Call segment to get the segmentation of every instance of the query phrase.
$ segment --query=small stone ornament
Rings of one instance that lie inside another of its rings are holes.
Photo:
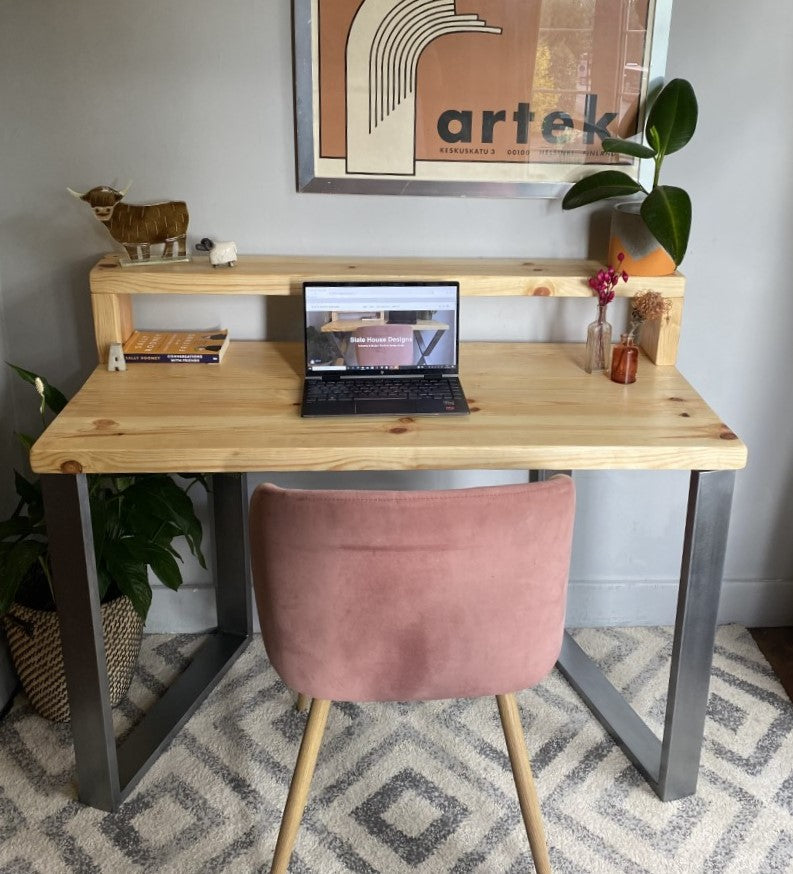
[[[121,203],[131,185],[131,181],[124,190],[119,191],[107,186],[97,186],[82,194],[69,188],[67,190],[75,197],[89,204],[96,218],[104,224],[113,239],[123,246],[129,258],[129,263],[152,263],[152,261],[189,260],[186,251],[186,239],[189,216],[186,203],[182,201],[167,201],[144,205]],[[151,245],[163,244],[162,255],[154,260],[151,256]]]
[[[127,367],[121,343],[111,343],[109,347],[107,367],[108,371],[126,371]]]
[[[203,252],[208,252],[210,262],[213,267],[225,266],[230,267],[234,267],[237,262],[237,247],[234,241],[216,242],[208,238],[203,238],[196,246],[196,250]]]

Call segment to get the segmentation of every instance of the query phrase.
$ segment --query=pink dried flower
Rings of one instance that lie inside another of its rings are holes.
[[[595,275],[589,278],[588,285],[597,293],[600,306],[605,306],[612,301],[615,295],[615,289],[620,279],[626,282],[630,279],[626,271],[621,271],[609,265],[607,268],[600,269]],[[621,264],[625,257],[621,251],[617,256],[617,260]]]

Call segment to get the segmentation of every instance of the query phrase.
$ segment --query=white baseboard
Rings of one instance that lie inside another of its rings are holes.
[[[674,625],[677,602],[678,580],[571,581],[569,586],[566,623],[571,627],[606,627],[623,626]],[[769,627],[793,625],[793,580],[760,580],[756,581],[728,580],[723,583],[718,616],[719,624],[735,623],[750,627]]]
[[[567,623],[569,627],[596,627],[674,625],[678,585],[676,580],[625,580],[593,581],[573,580],[568,588]],[[769,627],[793,625],[793,580],[769,580],[751,581],[729,580],[723,584],[718,620],[720,624],[736,623],[749,627]],[[187,633],[207,630],[215,625],[214,588],[206,585],[184,585],[177,594],[160,586],[154,586],[153,604],[146,625],[147,633]],[[254,611],[254,628],[259,631],[258,619]]]

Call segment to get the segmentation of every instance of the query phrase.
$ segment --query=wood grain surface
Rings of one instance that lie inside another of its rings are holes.
[[[215,368],[197,364],[130,364],[126,372],[109,372],[101,365],[34,446],[30,459],[36,472],[246,471],[408,469],[738,469],[746,464],[746,448],[673,367],[654,366],[643,356],[636,384],[621,387],[602,374],[587,375],[582,369],[583,347],[578,344],[462,343],[460,356],[461,378],[471,410],[471,416],[361,417],[302,419],[299,414],[302,385],[302,344],[233,341],[223,363]]]
[[[90,281],[98,360],[106,363],[110,343],[124,343],[133,332],[132,294],[301,295],[303,281],[386,280],[399,281],[422,280],[449,280],[460,282],[461,296],[594,297],[586,281],[603,265],[593,260],[545,260],[466,258],[362,258],[319,256],[285,256],[241,255],[235,268],[213,268],[205,257],[196,257],[192,262],[121,267],[117,255],[107,255],[91,270]],[[628,297],[653,289],[673,301],[670,316],[658,324],[645,326],[641,343],[653,363],[665,365],[676,364],[686,278],[677,273],[660,277],[634,277],[618,285],[616,294]]]
[[[190,262],[144,266],[120,267],[117,255],[107,255],[91,270],[90,281],[92,294],[144,293],[301,295],[303,281],[405,280],[436,280],[459,281],[462,295],[556,296],[592,297],[593,293],[585,280],[603,266],[595,260],[476,258],[403,258],[316,256],[240,255],[235,268],[213,268],[205,257],[196,257]],[[667,297],[683,297],[685,278],[677,272],[663,277],[636,277],[618,286],[617,294],[629,297],[651,288]]]

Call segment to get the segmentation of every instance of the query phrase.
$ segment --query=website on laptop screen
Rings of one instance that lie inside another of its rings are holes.
[[[456,373],[457,363],[458,308],[459,291],[457,283],[393,283],[304,284],[306,361],[306,374],[338,371],[353,372],[402,370],[407,371],[441,370]]]

